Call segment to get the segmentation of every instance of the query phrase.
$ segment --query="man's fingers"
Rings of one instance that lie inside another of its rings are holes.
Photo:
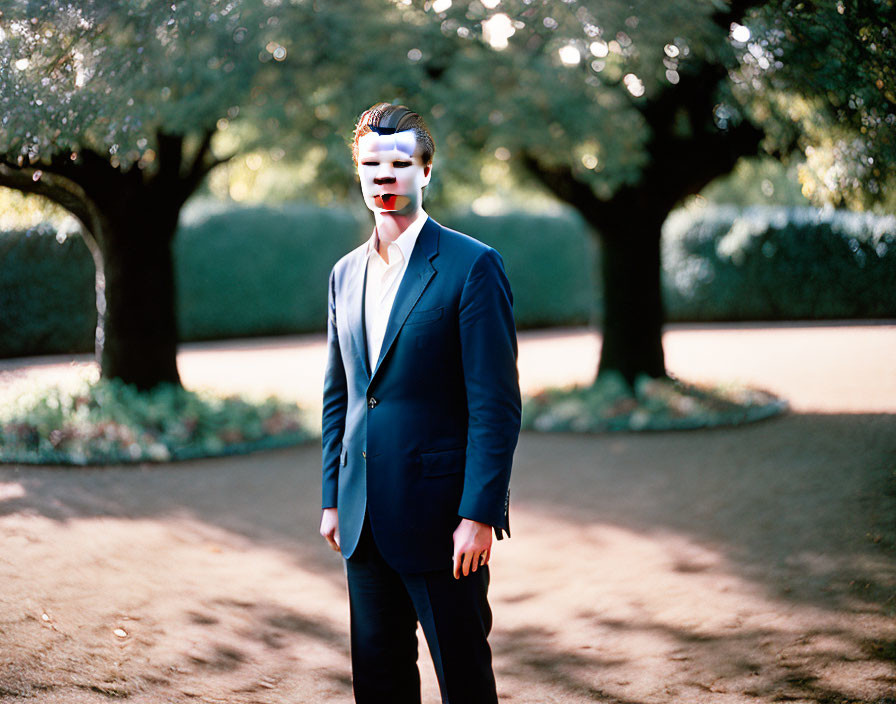
[[[471,568],[473,572],[476,572],[480,566],[484,566],[488,564],[490,556],[490,551],[484,550],[478,553],[473,553],[472,566]]]
[[[331,534],[327,534],[324,536],[331,548],[335,551],[339,551],[340,547],[338,531]]]
[[[463,554],[463,565],[462,572],[464,576],[468,576],[470,573],[470,569],[473,559],[473,553],[468,552]]]
[[[463,518],[459,524],[453,535],[454,543],[454,578],[459,579],[462,575],[467,576],[472,572],[476,572],[482,566],[488,564],[490,553],[492,528],[485,524]]]
[[[320,529],[320,534],[327,542],[333,551],[340,551],[340,538],[338,521],[338,517],[335,508],[325,508],[322,513]]]

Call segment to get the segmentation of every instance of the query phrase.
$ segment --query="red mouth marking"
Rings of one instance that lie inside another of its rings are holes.
[[[397,210],[406,206],[410,201],[409,197],[392,194],[383,194],[374,196],[374,202],[377,207],[384,210]]]

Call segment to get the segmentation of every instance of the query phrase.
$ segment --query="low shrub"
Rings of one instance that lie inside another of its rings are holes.
[[[788,407],[786,402],[764,391],[747,387],[713,388],[699,386],[672,379],[657,379],[644,376],[636,378],[633,389],[617,371],[600,374],[593,385],[563,389],[548,389],[523,401],[523,429],[545,432],[591,432],[684,430],[744,424],[776,416],[786,411]]]
[[[188,208],[175,244],[181,339],[194,340],[321,331],[326,323],[326,285],[330,270],[339,258],[364,241],[373,226],[368,214],[303,205],[228,207],[209,202]],[[443,224],[484,241],[501,252],[513,288],[515,315],[519,328],[587,324],[593,317],[592,255],[583,222],[573,214],[550,215],[514,214],[486,217],[468,213],[446,214]]]
[[[38,464],[72,464],[76,465],[167,461],[241,453],[301,443],[312,436],[297,405],[271,397],[258,403],[237,396],[221,397],[208,393],[191,392],[174,385],[162,385],[149,392],[141,392],[116,380],[85,380],[73,386],[6,390],[0,402],[0,462]]]

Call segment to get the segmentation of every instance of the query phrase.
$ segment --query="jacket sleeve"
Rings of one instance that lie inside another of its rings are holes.
[[[509,488],[512,459],[520,431],[521,405],[517,365],[517,343],[512,308],[512,295],[500,255],[493,249],[488,249],[475,261],[468,274],[461,296],[459,308],[459,325],[463,370],[469,416],[464,484],[459,511],[460,516],[493,526],[499,539],[504,531],[509,532],[508,516]]]
[[[322,433],[322,508],[337,507],[338,477],[347,405],[347,383],[338,339],[334,268],[330,275],[328,289],[328,315],[327,360],[323,392]]]

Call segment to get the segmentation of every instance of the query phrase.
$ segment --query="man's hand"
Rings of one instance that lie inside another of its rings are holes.
[[[340,549],[340,541],[337,510],[336,508],[328,508],[323,509],[320,527],[320,535],[325,538],[333,550],[338,552]]]
[[[469,575],[471,571],[476,572],[479,566],[488,564],[492,539],[492,526],[468,519],[462,519],[459,525],[453,534],[454,548],[454,566],[453,571],[455,579],[460,579],[461,573],[465,576]]]

